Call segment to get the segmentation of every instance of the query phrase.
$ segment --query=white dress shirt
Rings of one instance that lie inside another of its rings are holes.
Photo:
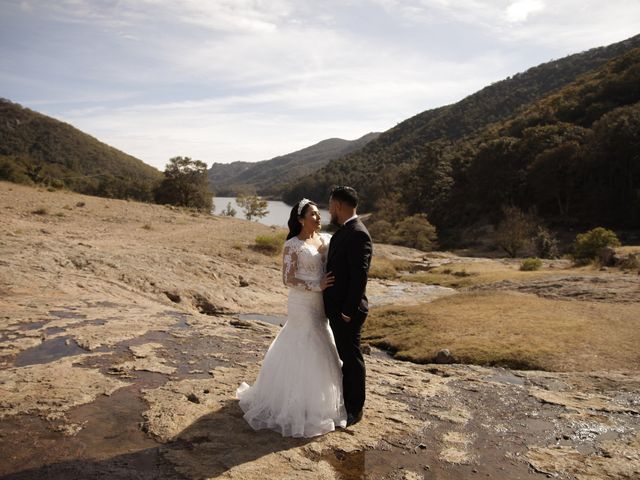
[[[346,220],[343,224],[344,225],[351,221],[352,220],[357,218],[358,216],[359,215],[355,214],[353,216]]]

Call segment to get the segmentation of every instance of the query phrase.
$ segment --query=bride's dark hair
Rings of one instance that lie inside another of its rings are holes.
[[[304,217],[309,207],[313,205],[317,207],[316,203],[312,201],[308,201],[301,210],[300,215],[298,215],[298,207],[300,202],[296,203],[292,208],[288,222],[289,232],[287,236],[287,241],[300,233],[302,229],[302,225],[299,221],[299,219]]]

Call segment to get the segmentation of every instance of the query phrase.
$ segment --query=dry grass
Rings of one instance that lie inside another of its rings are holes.
[[[640,254],[640,246],[636,245],[631,245],[629,246],[625,246],[615,247],[615,250],[618,255],[636,254]]]
[[[640,364],[640,352],[637,347],[640,342],[640,309],[637,305],[543,299],[534,295],[510,292],[466,292],[440,299],[425,305],[374,309],[366,323],[362,338],[375,345],[394,351],[397,357],[421,363],[430,363],[439,349],[449,348],[457,362],[484,365],[498,365],[516,368],[555,371],[636,370]]]
[[[461,262],[452,263],[438,267],[426,272],[419,272],[402,275],[403,280],[443,286],[455,288],[459,288],[491,283],[506,280],[514,280],[512,281],[539,279],[549,275],[572,274],[593,270],[593,267],[553,268],[553,269],[543,266],[537,271],[521,271],[519,262],[504,263],[493,260]]]
[[[373,256],[369,272],[369,278],[388,279],[386,280],[398,278],[401,272],[410,270],[412,264],[410,261],[398,259],[391,259],[384,257],[379,257]]]
[[[268,235],[260,235],[256,236],[254,245],[251,247],[255,250],[270,255],[274,255],[279,254],[282,250],[288,233],[282,230],[276,233]]]

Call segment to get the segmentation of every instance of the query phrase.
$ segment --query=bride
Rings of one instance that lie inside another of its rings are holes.
[[[283,260],[283,281],[289,287],[287,321],[267,350],[255,384],[251,386],[243,381],[235,393],[247,421],[254,430],[266,428],[280,432],[283,436],[310,437],[323,434],[346,425],[347,416],[342,395],[342,363],[338,355],[334,338],[324,311],[322,291],[333,284],[334,278],[331,273],[324,273],[330,235],[319,233],[321,222],[317,204],[307,199],[303,199],[292,209],[288,225],[290,230],[284,247]]]

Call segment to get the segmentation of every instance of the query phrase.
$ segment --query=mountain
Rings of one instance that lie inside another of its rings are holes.
[[[601,226],[618,229],[640,229],[640,96],[640,47],[616,57],[562,88],[545,96],[503,121],[494,123],[466,137],[453,142],[441,141],[431,142],[410,168],[410,175],[395,179],[403,185],[399,201],[410,213],[427,212],[434,223],[443,231],[467,227],[482,220],[495,224],[502,219],[502,206],[515,206],[534,215],[542,222],[559,229],[576,228],[583,229]]]
[[[153,199],[152,189],[162,178],[161,172],[139,160],[104,143],[68,124],[36,112],[0,97],[0,179],[24,183],[39,183],[56,187],[65,187],[81,193],[116,198],[132,198],[149,202]]]
[[[393,193],[401,193],[402,185],[394,185],[393,178],[412,173],[412,165],[428,151],[433,141],[456,141],[493,123],[503,121],[542,97],[577,80],[581,76],[603,65],[609,60],[640,46],[640,34],[627,40],[605,47],[596,48],[543,64],[493,84],[469,96],[457,103],[426,111],[404,121],[387,131],[358,151],[329,162],[325,167],[288,185],[283,192],[283,199],[290,204],[303,196],[320,199],[326,198],[331,185],[346,184],[354,186],[362,197],[362,210],[375,210],[377,203]]]
[[[330,161],[359,150],[378,137],[379,133],[370,133],[358,139],[350,141],[338,138],[327,139],[316,144],[298,151],[266,160],[252,163],[248,162],[234,162],[227,164],[213,163],[209,171],[209,177],[212,188],[219,196],[235,195],[241,192],[253,192],[267,196],[279,196],[283,186],[290,182],[320,169]]]

